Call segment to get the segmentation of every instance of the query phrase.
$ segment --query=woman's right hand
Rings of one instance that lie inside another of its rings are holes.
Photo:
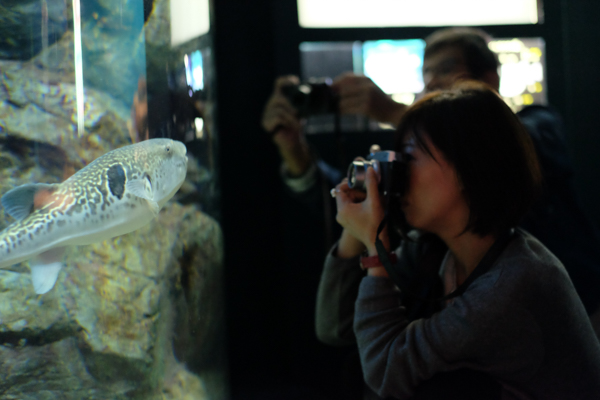
[[[361,254],[365,252],[366,248],[364,244],[359,240],[354,237],[348,230],[344,229],[342,232],[340,239],[338,243],[337,252],[336,256],[339,258],[346,259],[352,258]]]
[[[378,227],[385,215],[378,188],[378,178],[373,168],[368,168],[366,172],[366,194],[349,188],[346,178],[336,187],[337,221],[344,229],[338,248],[338,256],[344,258],[352,257],[359,254],[366,248],[370,255],[376,255],[375,241]],[[381,237],[385,245],[389,247],[386,230]]]

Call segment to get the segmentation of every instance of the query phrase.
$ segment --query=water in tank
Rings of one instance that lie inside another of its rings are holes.
[[[208,1],[170,0],[7,0],[0,3],[0,269],[0,399],[112,399],[227,399],[222,286],[223,241],[220,221],[217,146],[217,128],[214,123],[214,79]]]

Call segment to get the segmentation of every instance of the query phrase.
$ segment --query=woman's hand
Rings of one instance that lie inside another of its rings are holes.
[[[370,166],[366,173],[366,198],[364,193],[349,188],[346,179],[336,186],[337,221],[344,229],[338,248],[338,256],[344,258],[358,255],[365,247],[370,255],[376,255],[375,240],[378,227],[384,217],[384,211],[378,189],[378,180],[375,171]],[[385,246],[389,249],[387,230],[380,235]]]

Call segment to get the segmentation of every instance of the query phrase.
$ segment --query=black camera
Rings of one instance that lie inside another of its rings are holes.
[[[330,114],[336,114],[338,111],[339,101],[339,97],[332,89],[329,80],[322,82],[311,82],[299,85],[286,85],[281,88],[282,94],[287,98],[298,113],[298,117],[306,117],[315,115]]]
[[[378,186],[379,192],[385,196],[390,196],[399,198],[403,196],[406,190],[408,177],[408,171],[407,164],[401,154],[393,151],[382,151],[378,145],[371,145],[370,152],[366,159],[361,158],[357,158],[349,165],[347,177],[348,177],[348,185],[350,188],[362,191],[366,191],[366,176],[367,168],[371,167],[375,170],[379,182]]]

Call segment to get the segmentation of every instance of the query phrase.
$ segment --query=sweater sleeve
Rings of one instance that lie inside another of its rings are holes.
[[[366,382],[381,397],[391,396],[401,399],[409,398],[419,384],[433,377],[436,373],[466,368],[488,372],[497,379],[526,380],[536,372],[544,356],[544,352],[540,330],[531,314],[507,293],[496,285],[500,271],[479,277],[464,294],[454,299],[448,307],[428,318],[408,322],[405,312],[399,300],[399,290],[388,278],[366,277],[362,280],[356,305],[354,327]]]
[[[324,343],[336,346],[355,344],[356,340],[353,329],[354,305],[358,292],[358,287],[364,274],[359,265],[359,257],[348,259],[341,259],[334,256],[337,245],[327,255],[318,289],[316,309],[316,331],[318,339]]]

